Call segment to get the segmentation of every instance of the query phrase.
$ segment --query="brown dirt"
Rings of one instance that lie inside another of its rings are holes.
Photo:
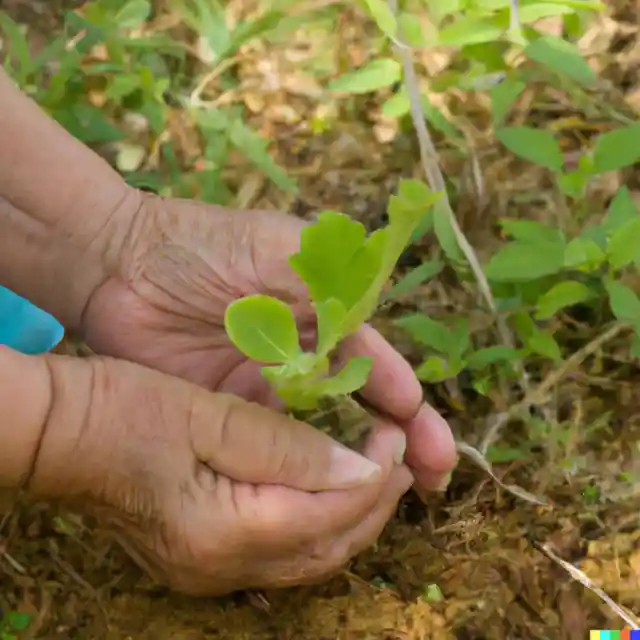
[[[34,621],[24,638],[98,640],[203,640],[207,639],[306,640],[451,640],[584,640],[590,628],[622,628],[621,620],[601,600],[540,551],[540,545],[550,544],[557,555],[576,566],[620,604],[640,614],[640,503],[638,457],[640,374],[636,362],[627,361],[622,336],[583,361],[554,385],[552,403],[560,418],[551,432],[524,436],[521,425],[512,423],[503,435],[504,444],[516,448],[528,438],[534,446],[521,459],[495,466],[497,476],[548,499],[549,507],[535,506],[503,492],[484,472],[462,461],[445,496],[431,496],[424,505],[413,493],[406,498],[375,549],[359,557],[347,573],[322,586],[276,592],[240,594],[229,598],[195,600],[168,593],[150,582],[98,528],[48,505],[16,504],[6,512],[0,534],[0,599],[9,607],[32,613]],[[277,67],[284,86],[268,95],[246,90],[238,98],[255,111],[253,122],[267,137],[281,141],[277,156],[301,181],[301,195],[294,203],[272,190],[256,172],[237,173],[241,205],[289,208],[302,215],[324,207],[348,211],[373,226],[379,223],[389,194],[400,175],[420,175],[411,139],[401,133],[387,143],[388,123],[380,120],[375,107],[363,106],[363,120],[336,119],[329,134],[313,135],[304,125],[316,112],[311,81],[295,80],[286,49],[248,51],[239,76],[252,79]],[[487,135],[486,104],[480,96],[453,90],[442,107],[457,113],[456,120],[468,130],[475,154],[462,158],[443,141],[440,145],[447,174],[462,176],[463,187],[458,209],[469,238],[487,254],[494,245],[492,221],[517,207],[525,215],[548,219],[563,215],[549,198],[513,203],[515,193],[545,192],[546,178],[537,171],[506,158]],[[626,3],[613,21],[600,23],[596,37],[614,28],[597,59],[617,88],[600,97],[637,114],[633,96],[638,79],[637,24],[632,3]],[[422,309],[436,315],[457,309],[475,318],[477,303],[473,294],[442,279],[416,291],[376,319],[379,326],[414,363],[420,360],[418,351],[392,328],[389,318],[407,309]],[[457,436],[473,444],[479,440],[494,412],[510,402],[496,397],[494,407],[472,395],[461,380],[459,385],[437,385],[424,392],[451,421]],[[555,123],[565,122],[568,151],[586,117],[566,99],[537,86],[524,96],[519,117],[523,118],[535,100],[564,101]],[[593,328],[575,321],[561,329],[568,345],[578,350],[595,337]],[[593,190],[593,201],[604,204],[618,182],[606,179]],[[405,268],[429,254],[430,245],[423,243],[403,258]],[[351,59],[364,55],[354,33],[343,32]],[[472,159],[481,163],[483,184],[473,183]],[[178,117],[173,135],[189,137]],[[630,187],[639,189],[637,175],[630,174]],[[634,480],[620,481],[623,470]],[[291,108],[297,115],[294,123],[289,122]],[[600,498],[590,499],[595,486]]]

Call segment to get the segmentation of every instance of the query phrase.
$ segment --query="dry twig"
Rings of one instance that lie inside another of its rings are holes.
[[[609,595],[591,581],[583,572],[560,557],[552,550],[548,544],[537,544],[538,548],[548,557],[560,566],[575,580],[594,593],[617,615],[632,629],[636,630],[640,628],[640,623],[635,616],[616,603]]]
[[[500,338],[504,345],[514,348],[515,344],[510,330],[505,320],[498,312],[492,292],[477,255],[461,228],[454,213],[447,192],[445,179],[440,168],[439,158],[422,111],[420,90],[410,47],[406,44],[404,36],[399,26],[398,35],[399,44],[394,44],[403,66],[405,83],[410,103],[410,111],[419,144],[421,161],[429,186],[434,192],[442,194],[435,206],[440,208],[450,223],[457,243],[470,267],[479,287],[480,292],[495,320]],[[530,388],[528,375],[524,366],[518,362],[521,389],[528,395]],[[388,0],[389,7],[395,16],[398,9],[397,0]],[[514,4],[516,8],[515,18],[518,19],[517,0],[512,0],[512,18]],[[497,430],[491,436],[495,437]]]

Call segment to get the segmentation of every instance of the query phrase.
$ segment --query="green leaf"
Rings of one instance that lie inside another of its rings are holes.
[[[607,244],[607,235],[605,230],[602,225],[586,227],[580,235],[580,239],[594,243],[600,250],[601,257],[601,262],[603,262],[605,256],[604,252]]]
[[[364,386],[370,374],[372,367],[372,359],[368,357],[357,357],[349,360],[345,366],[334,376],[326,379],[322,381],[320,388],[322,395],[335,397],[342,395],[347,395],[356,392]]]
[[[425,235],[433,229],[433,216],[430,211],[426,213],[419,222],[412,234],[410,238],[409,244],[414,244],[418,242]]]
[[[422,31],[422,26],[420,20],[414,15],[404,12],[399,15],[398,20],[400,31],[406,44],[413,47],[424,47],[427,43],[426,39]]]
[[[27,613],[21,612],[9,612],[6,617],[7,622],[9,627],[12,631],[21,631],[27,629],[31,621],[31,615]]]
[[[343,75],[328,84],[328,90],[336,92],[355,94],[363,94],[373,92],[379,89],[391,86],[400,80],[402,75],[401,65],[395,60],[388,58],[379,58],[369,62],[362,67],[352,72]]]
[[[253,295],[236,300],[227,307],[224,320],[227,334],[237,349],[250,359],[270,364],[282,364],[294,359],[300,354],[299,338],[295,318],[291,309],[287,304],[273,297],[262,295]]]
[[[549,243],[558,244],[556,243],[564,244],[565,240],[564,234],[561,230],[553,228],[536,221],[529,220],[507,219],[500,219],[501,228],[517,241],[532,244],[541,244],[545,245]]]
[[[456,377],[464,367],[464,362],[460,361],[448,361],[440,356],[431,356],[416,369],[415,373],[419,380],[427,382],[434,383]]]
[[[419,343],[443,354],[449,355],[459,350],[457,341],[450,328],[446,325],[423,314],[418,313],[405,316],[397,320],[395,324],[409,333],[412,338]]]
[[[524,312],[519,312],[512,316],[514,327],[520,339],[529,351],[550,359],[556,361],[561,360],[562,356],[560,348],[552,335],[548,332],[541,330],[536,324],[528,313]]]
[[[547,67],[560,75],[565,75],[581,85],[592,88],[597,82],[597,76],[574,45],[562,39],[548,35],[537,38],[525,48],[525,55],[531,59]]]
[[[55,119],[70,133],[81,141],[87,144],[99,144],[121,140],[125,135],[109,121],[102,110],[87,104],[76,103],[72,105],[63,105],[53,112]]]
[[[564,165],[564,158],[561,148],[553,135],[547,131],[526,126],[515,126],[501,129],[497,133],[497,137],[502,144],[514,154],[526,160],[555,172],[561,171]]]
[[[411,107],[409,97],[404,86],[402,90],[397,92],[384,102],[381,108],[381,112],[384,117],[391,118],[401,118],[410,112]]]
[[[391,300],[410,292],[418,286],[431,279],[440,273],[444,266],[442,262],[438,260],[434,260],[426,262],[411,270],[390,289],[383,299],[386,301]]]
[[[448,208],[442,202],[435,206],[433,214],[434,230],[440,246],[449,260],[455,263],[462,261],[464,257],[453,228],[451,214]]]
[[[542,243],[532,244],[520,242],[512,242],[504,246],[490,259],[485,272],[488,279],[497,282],[526,282],[561,272],[564,265],[564,246],[559,243]]]
[[[416,207],[420,207],[427,203],[433,202],[433,194],[430,188],[422,181],[411,179],[404,179],[399,182],[398,189],[398,198],[406,202],[409,206]]]
[[[5,55],[5,67],[13,73],[18,84],[22,85],[26,80],[33,67],[33,63],[30,51],[29,42],[26,36],[19,25],[4,11],[0,10],[0,27],[4,33],[5,43],[8,43],[9,47],[2,47],[9,50],[9,55]],[[12,69],[8,66],[10,61],[15,61],[17,64],[17,69]]]
[[[290,264],[307,285],[313,302],[319,304],[332,298],[338,299],[347,310],[351,309],[362,297],[367,288],[371,285],[382,262],[382,250],[378,245],[367,242],[366,231],[363,225],[338,212],[326,211],[319,214],[316,223],[305,227],[301,234],[301,251],[290,258]]]
[[[439,23],[446,17],[464,10],[466,0],[429,0],[425,3],[427,8],[431,13],[435,21]]]
[[[451,361],[452,360],[461,360],[471,347],[471,334],[469,328],[469,322],[467,318],[456,318],[452,320],[451,337],[451,348],[448,354]]]
[[[506,118],[510,109],[526,87],[526,83],[514,78],[509,78],[494,86],[491,91],[491,110],[494,128],[500,126]]]
[[[401,185],[400,194],[420,197],[418,202],[398,196],[388,210],[389,224],[366,237],[365,227],[342,214],[330,211],[322,212],[315,223],[304,228],[301,234],[300,251],[289,259],[290,265],[307,286],[312,300],[316,305],[331,298],[339,300],[348,311],[343,326],[343,337],[355,332],[373,313],[377,305],[383,288],[390,276],[398,259],[426,213],[438,196],[429,192],[428,199],[422,200],[427,192],[414,186]]]
[[[452,140],[460,140],[462,136],[461,132],[443,115],[442,110],[432,105],[431,101],[427,95],[423,95],[421,101],[422,111],[430,125],[436,130]]]
[[[616,193],[610,204],[607,214],[602,222],[602,226],[607,233],[611,233],[621,226],[639,216],[638,208],[628,188],[629,187],[623,186]]]
[[[573,281],[565,281],[555,285],[544,294],[538,301],[537,308],[536,318],[542,320],[551,318],[561,309],[575,305],[585,301],[592,297],[593,293],[585,284]]]
[[[385,0],[364,0],[370,14],[382,32],[389,37],[393,39],[396,37],[398,27],[397,26],[396,17]]]
[[[400,181],[397,195],[391,195],[388,204],[388,214],[390,218],[399,219],[406,215],[413,216],[417,210],[424,212],[411,235],[410,239],[410,243],[416,242],[426,233],[432,229],[433,225],[433,216],[431,210],[436,198],[427,185],[421,181],[406,179]]]
[[[503,362],[513,362],[520,359],[520,354],[518,350],[505,346],[497,345],[477,350],[467,357],[467,363],[468,367],[474,370],[483,369],[491,365]]]
[[[621,269],[640,259],[640,216],[637,216],[616,229],[612,234],[609,240],[607,252],[610,266],[614,269]]]
[[[147,0],[127,0],[123,5],[120,11],[114,16],[114,22],[122,29],[134,29],[139,26],[147,20],[151,13],[151,3]]]
[[[335,298],[330,298],[315,305],[318,328],[318,334],[317,353],[326,355],[335,348],[342,338],[343,326],[347,316],[347,310],[344,304],[339,300]]]
[[[549,4],[557,4],[566,6],[578,11],[604,11],[608,8],[606,4],[597,0],[543,0]]]
[[[545,331],[539,330],[530,336],[527,342],[527,347],[533,352],[537,354],[550,359],[556,362],[561,360],[562,356],[560,348],[553,335]]]
[[[593,151],[593,164],[595,173],[602,173],[613,171],[632,166],[640,161],[640,124],[635,124],[617,129],[600,135],[596,141]]]
[[[105,97],[118,102],[140,88],[140,77],[137,75],[123,73],[113,76],[105,91]]]
[[[424,116],[430,125],[436,130],[448,138],[455,140],[459,140],[462,136],[461,132],[443,115],[442,111],[433,105],[427,95],[421,95],[421,105]],[[406,115],[410,112],[410,102],[405,86],[401,90],[392,96],[383,104],[381,110],[384,117],[400,118]]]
[[[268,150],[268,142],[249,127],[239,118],[235,118],[227,132],[230,141],[237,148],[268,178],[279,188],[285,191],[291,192],[295,190],[296,184],[288,175],[273,159]]]
[[[526,459],[529,453],[526,448],[515,448],[497,444],[499,445],[491,445],[488,449],[485,457],[488,462],[492,464],[503,464]]]
[[[625,285],[617,281],[609,281],[606,286],[609,296],[610,306],[613,314],[618,320],[635,324],[640,322],[640,299],[634,291]]]
[[[524,5],[520,7],[519,17],[522,24],[528,24],[549,17],[572,14],[575,11],[570,7],[560,4],[554,4],[547,2],[541,2],[536,4]]]
[[[586,188],[590,179],[590,175],[578,170],[556,174],[556,181],[562,193],[576,200],[582,198],[585,194]]]
[[[320,398],[323,394],[322,385],[329,371],[329,359],[313,353],[299,352],[294,359],[283,365],[261,367],[261,374],[274,388],[278,396],[288,408],[293,409],[305,410],[317,408]]]
[[[452,24],[440,30],[437,40],[437,44],[441,46],[449,46],[460,47],[475,44],[479,44],[493,42],[500,39],[505,30],[502,24],[494,18],[488,17],[478,17],[470,15],[459,18]]]
[[[606,254],[596,241],[587,235],[583,235],[572,239],[566,247],[563,260],[565,268],[575,269],[585,272],[595,271],[603,264],[606,258]]]

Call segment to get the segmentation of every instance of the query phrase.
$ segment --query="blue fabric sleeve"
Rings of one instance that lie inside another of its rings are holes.
[[[48,352],[60,343],[64,335],[64,327],[52,316],[10,290],[0,286],[0,344],[28,355],[36,355]]]

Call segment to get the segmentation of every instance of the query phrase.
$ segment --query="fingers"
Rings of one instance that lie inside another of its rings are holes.
[[[407,437],[407,446],[406,463],[412,468],[416,481],[424,488],[430,490],[437,490],[445,488],[443,484],[457,463],[457,456],[454,438],[447,422],[429,405],[423,404],[415,417],[403,426]]]
[[[377,483],[341,491],[332,491],[310,494],[281,487],[236,487],[234,501],[241,508],[247,508],[241,517],[252,530],[251,536],[280,547],[292,548],[309,546],[322,548],[361,523],[380,505],[383,496],[388,500],[387,490],[397,499],[411,484],[411,475],[406,467],[399,464],[406,447],[406,437],[400,428],[390,423],[380,423],[373,431],[365,448],[366,457],[380,466],[381,474]],[[397,479],[398,468],[403,470]],[[325,553],[317,553],[318,557],[324,557]],[[357,541],[349,541],[356,546]]]
[[[366,386],[362,391],[363,397],[377,409],[389,416],[397,419],[404,429],[407,437],[407,451],[406,462],[412,468],[417,482],[425,489],[439,490],[456,463],[455,442],[448,424],[436,411],[422,401],[422,389],[411,367],[376,330],[366,325],[346,342],[339,358],[344,361],[352,357],[368,355],[373,359],[372,371]]]
[[[346,561],[373,545],[396,510],[400,499],[411,487],[413,483],[413,476],[409,468],[403,464],[397,464],[402,457],[398,448],[393,468],[389,469],[389,475],[387,480],[373,510],[352,529],[347,532],[335,546],[338,559],[342,558]],[[399,436],[402,432],[397,426],[388,424],[380,426],[374,435],[370,444],[371,449],[369,455],[376,459],[375,448],[384,456],[384,447],[390,447],[384,441],[393,438],[397,441]]]
[[[418,411],[422,398],[422,389],[409,363],[384,339],[380,333],[368,325],[364,325],[358,332],[344,341],[341,347],[339,358],[342,363],[351,358],[365,356],[371,357],[373,361],[371,373],[365,386],[362,390],[362,396],[381,412],[402,422],[412,419]]]
[[[246,402],[232,395],[212,394],[200,389],[193,397],[190,419],[190,434],[193,450],[198,460],[216,472],[239,482],[255,484],[277,484],[305,491],[320,491],[335,490],[379,482],[382,473],[379,465],[336,442],[327,435],[302,422],[291,419],[253,403]]]
[[[252,533],[282,549],[283,542],[288,551],[284,555],[275,557],[256,582],[262,586],[283,586],[318,582],[339,571],[353,556],[374,544],[388,521],[394,513],[400,499],[411,486],[413,479],[410,471],[405,465],[396,463],[403,453],[405,444],[404,432],[395,425],[384,423],[379,425],[371,435],[365,449],[366,455],[380,464],[383,470],[383,481],[375,487],[371,486],[337,493],[333,492],[311,496],[292,491],[280,496],[279,505],[282,509],[269,531],[262,530]],[[271,519],[275,514],[272,502],[264,515]],[[281,529],[285,521],[289,524]]]

